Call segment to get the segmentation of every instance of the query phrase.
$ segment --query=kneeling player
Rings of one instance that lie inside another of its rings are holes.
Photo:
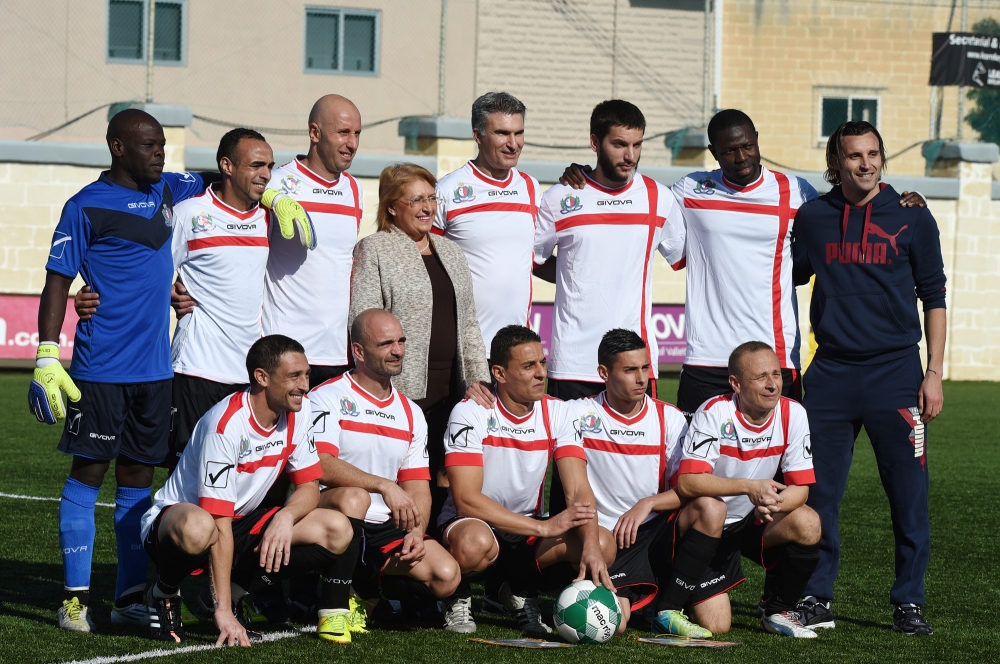
[[[466,634],[477,629],[471,613],[470,574],[490,569],[490,577],[503,581],[498,600],[515,616],[521,629],[530,635],[543,636],[552,632],[542,621],[537,596],[543,570],[563,561],[579,567],[578,581],[589,573],[595,583],[613,589],[606,567],[614,558],[614,544],[609,531],[600,532],[595,513],[595,499],[587,479],[585,454],[578,444],[573,406],[544,394],[547,365],[538,334],[523,326],[510,325],[499,330],[491,343],[491,371],[496,384],[494,407],[488,410],[467,399],[456,406],[451,415],[445,441],[445,463],[451,491],[441,513],[442,539],[462,568],[463,582],[456,594],[446,602],[445,629]],[[569,508],[543,521],[543,490],[550,454],[554,456],[562,480]]]
[[[318,634],[321,639],[350,644],[347,628],[348,592],[360,539],[343,513],[318,508],[321,465],[308,437],[310,410],[307,397],[309,365],[301,345],[285,336],[271,335],[255,341],[248,354],[247,364],[251,387],[218,403],[199,422],[173,473],[155,497],[153,506],[142,518],[143,547],[157,566],[157,580],[146,593],[152,637],[179,643],[185,638],[180,616],[180,583],[189,575],[205,569],[209,562],[217,602],[214,619],[221,634],[216,644],[250,645],[248,633],[233,611],[242,598],[232,593],[251,592],[299,574],[318,570],[324,582],[319,614]],[[260,508],[262,500],[284,470],[296,487],[283,507]]]
[[[680,457],[676,489],[681,498],[723,497],[729,510],[719,549],[699,587],[693,593],[695,620],[715,633],[727,632],[732,621],[727,591],[745,580],[740,563],[741,554],[766,568],[764,592],[758,609],[764,631],[801,638],[816,638],[816,632],[802,625],[794,608],[818,561],[818,543],[821,531],[818,515],[805,504],[814,477],[809,430],[805,410],[796,402],[781,396],[782,376],[777,356],[766,343],[754,341],[737,346],[729,358],[730,383],[735,393],[710,399],[693,416]],[[780,468],[784,484],[772,479]]]
[[[631,612],[643,608],[656,598],[656,615],[652,631],[709,639],[713,633],[689,621],[683,611],[718,547],[726,516],[726,504],[715,498],[699,497],[683,506],[674,490],[667,490],[669,460],[677,456],[687,428],[687,421],[676,407],[646,396],[651,367],[648,349],[642,339],[633,331],[615,328],[604,335],[598,349],[598,371],[606,389],[596,397],[570,402],[579,408],[579,428],[587,459],[588,477],[596,497],[600,526],[612,530],[619,550],[609,573],[616,587],[623,616],[618,633],[624,632]]]
[[[364,519],[352,519],[356,527],[363,528],[364,546],[353,585],[363,599],[413,597],[435,600],[450,597],[460,582],[460,571],[454,559],[438,542],[424,538],[431,507],[427,446],[427,427],[421,410],[414,402],[394,388],[390,378],[400,374],[406,345],[401,325],[392,313],[379,309],[368,309],[355,318],[350,332],[356,367],[351,372],[321,384],[310,393],[314,422],[311,436],[324,468],[321,482],[326,488],[320,499],[321,506],[338,508]],[[348,488],[359,487],[370,493],[370,506],[360,514],[344,502],[357,502]],[[350,629],[364,631],[364,614],[352,613]]]

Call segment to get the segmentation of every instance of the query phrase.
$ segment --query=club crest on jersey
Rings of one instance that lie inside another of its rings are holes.
[[[453,202],[458,203],[469,202],[474,200],[476,196],[473,188],[471,185],[464,183],[460,183],[455,189],[453,193],[454,195]]]
[[[342,397],[340,401],[341,413],[348,416],[356,417],[360,415],[360,412],[355,402],[353,402],[349,397]]]
[[[294,175],[287,175],[280,180],[279,185],[283,193],[290,195],[297,193],[302,180]]]
[[[716,192],[716,184],[710,177],[706,177],[703,179],[698,181],[694,188],[694,192],[698,194],[711,195]]]
[[[199,233],[208,231],[214,229],[214,220],[211,215],[200,210],[197,215],[193,216],[191,220],[193,233]]]
[[[173,226],[173,209],[165,203],[162,206],[162,215],[166,226],[171,227]]]
[[[561,214],[564,214],[576,211],[582,209],[582,199],[578,196],[571,193],[563,197],[560,201]]]
[[[252,450],[250,442],[248,438],[241,435],[240,438],[240,445],[238,455],[240,459],[244,458],[250,454]]]
[[[593,412],[591,412],[580,418],[580,432],[600,433],[602,430],[602,422],[600,417]]]
[[[490,432],[495,432],[499,430],[499,424],[497,419],[495,415],[491,414],[488,419],[487,426],[487,430]]]
[[[720,433],[720,437],[727,440],[738,441],[738,436],[735,425],[732,420],[728,420],[721,425]]]

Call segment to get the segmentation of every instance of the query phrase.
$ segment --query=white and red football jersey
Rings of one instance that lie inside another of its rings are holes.
[[[795,294],[792,278],[791,239],[795,214],[802,204],[817,197],[817,192],[805,180],[762,168],[758,181],[742,187],[728,182],[719,171],[690,173],[673,185],[672,192],[683,208],[686,230],[685,265],[686,271],[685,337],[687,346],[684,364],[712,367],[726,367],[732,349],[754,339],[773,345],[782,368],[797,368],[799,344]]]
[[[470,400],[461,401],[452,411],[444,440],[445,450],[444,464],[446,468],[454,466],[483,466],[482,493],[512,512],[527,516],[541,516],[544,512],[544,481],[550,458],[558,459],[568,455],[586,459],[575,430],[576,410],[568,403],[546,395],[541,401],[535,403],[531,412],[520,418],[507,411],[497,396],[493,409],[486,409]],[[458,514],[450,492],[439,519],[441,525]]]
[[[807,485],[815,483],[809,426],[805,409],[796,401],[783,397],[766,422],[758,426],[749,422],[739,409],[739,397],[733,393],[708,400],[695,413],[689,426],[675,469],[670,470],[675,484],[674,474],[689,474],[708,473],[725,479],[772,479],[780,467],[785,485]],[[726,524],[733,523],[752,513],[754,506],[746,495],[724,497],[728,510]]]
[[[350,295],[350,279],[353,263],[353,248],[357,241],[363,209],[363,196],[360,182],[344,171],[336,181],[325,180],[307,168],[297,158],[273,171],[269,188],[277,189],[298,201],[309,214],[316,231],[317,245],[312,251],[302,246],[298,238],[284,240],[277,223],[273,224],[270,255],[268,260],[263,321],[263,334],[283,334],[299,341],[304,347],[310,365],[341,366],[348,364],[347,344]]]
[[[171,346],[172,366],[174,372],[198,377],[222,383],[239,384],[248,382],[245,360],[248,350],[260,336],[265,271],[269,253],[267,210],[259,205],[243,213],[223,203],[210,186],[204,193],[175,205],[172,250],[174,265],[188,292],[198,304],[192,312],[179,320]]]
[[[473,279],[476,310],[484,342],[488,353],[493,338],[499,329],[510,324],[527,325],[532,298],[533,247],[540,194],[538,180],[513,168],[504,181],[492,179],[469,162],[464,166],[438,181],[437,194],[443,202],[438,208],[433,231],[455,241],[466,255]]]
[[[287,412],[282,414],[273,428],[267,430],[259,424],[249,404],[249,389],[234,394],[215,405],[198,421],[189,443],[180,457],[177,467],[154,497],[153,505],[142,518],[142,533],[144,539],[159,512],[166,507],[181,502],[195,504],[215,516],[240,518],[257,508],[280,475],[286,470],[293,484],[303,484],[321,479],[322,471],[316,451],[308,439],[311,412],[308,398],[303,399],[302,409],[298,413]]]
[[[621,516],[641,500],[669,490],[668,464],[671,458],[677,456],[688,422],[675,406],[646,396],[640,412],[629,418],[613,410],[606,400],[606,392],[595,397],[566,402],[577,408],[579,430],[588,463],[588,478],[596,498],[600,525],[612,531]],[[650,514],[647,521],[657,515]]]
[[[657,250],[673,265],[683,257],[684,227],[681,212],[669,189],[645,176],[637,176],[620,189],[609,189],[588,178],[585,188],[579,191],[563,185],[554,185],[542,196],[535,245],[535,262],[544,263],[558,245],[556,291],[548,374],[550,378],[601,382],[597,369],[597,350],[601,337],[612,328],[625,328],[637,332],[646,343],[653,359],[651,371],[653,377],[658,376],[658,348],[652,329],[652,261]]]
[[[349,373],[322,383],[310,392],[313,422],[310,437],[318,453],[327,453],[344,461],[364,472],[394,481],[430,480],[427,450],[427,427],[422,411],[413,401],[393,388],[388,398],[381,400],[360,387]],[[391,517],[391,512],[380,493],[371,493],[371,504],[366,516],[366,522],[383,523]]]

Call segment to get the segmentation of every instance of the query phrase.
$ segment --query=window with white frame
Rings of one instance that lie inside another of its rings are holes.
[[[879,98],[874,96],[854,95],[825,95],[821,97],[820,120],[820,130],[821,138],[827,138],[843,123],[849,121],[867,121],[878,128]]]
[[[108,0],[107,58],[108,62],[135,63],[146,63],[148,56],[148,13],[149,3],[145,0]],[[156,64],[184,65],[186,60],[186,18],[187,0],[157,0],[155,4],[153,57]]]
[[[305,55],[304,67],[307,72],[378,75],[378,54],[380,12],[373,11],[319,7],[307,7],[305,17]]]

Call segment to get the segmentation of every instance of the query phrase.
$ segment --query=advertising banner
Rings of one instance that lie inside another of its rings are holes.
[[[930,78],[930,85],[943,86],[965,86],[1000,89],[1000,37],[967,33],[934,33]]]
[[[17,295],[0,295],[0,360],[35,360],[38,342],[38,318],[39,296]],[[61,357],[65,360],[70,359],[78,318],[73,307],[73,299],[68,299],[66,307],[66,313],[60,336]]]

